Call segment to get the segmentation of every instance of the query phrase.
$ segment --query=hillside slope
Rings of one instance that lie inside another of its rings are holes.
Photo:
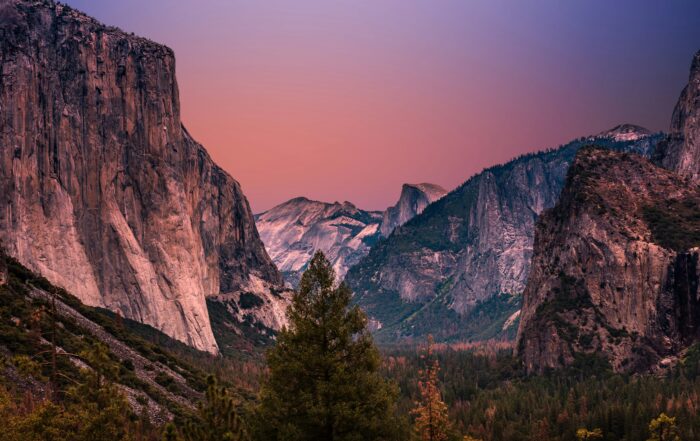
[[[47,396],[52,389],[54,395],[62,393],[73,385],[84,381],[85,369],[91,369],[90,362],[84,355],[98,343],[107,346],[111,368],[115,373],[113,380],[125,394],[135,414],[146,412],[151,420],[160,423],[192,410],[206,385],[204,372],[171,352],[144,339],[135,330],[146,326],[119,317],[105,309],[88,307],[67,292],[50,284],[47,280],[34,274],[14,259],[8,257],[0,250],[0,346],[0,378],[4,386],[12,389],[16,395],[30,394],[39,399]],[[158,338],[161,343],[171,346],[184,345],[151,328],[148,332]],[[54,350],[55,343],[57,374],[53,371],[51,359]],[[200,353],[200,361],[211,357],[206,353]]]

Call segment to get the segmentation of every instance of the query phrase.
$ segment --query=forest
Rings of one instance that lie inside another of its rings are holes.
[[[5,372],[0,385],[0,437],[4,440],[244,440],[371,440],[482,441],[573,440],[676,441],[697,439],[700,433],[700,347],[692,346],[676,366],[656,375],[616,374],[602,357],[580,357],[572,367],[539,375],[525,375],[509,341],[443,344],[431,341],[378,348],[366,327],[367,319],[359,308],[351,306],[352,293],[344,284],[336,285],[330,263],[319,252],[304,275],[290,311],[291,326],[278,335],[275,343],[259,353],[237,358],[212,357],[196,351],[103,310],[89,308],[8,258],[8,282],[0,288],[0,344],[5,348],[0,359]],[[81,324],[57,313],[56,299],[74,306],[148,360],[146,369],[166,365],[151,384],[138,376],[141,358],[123,358],[80,328]],[[30,296],[31,288],[39,286],[56,295],[54,301]],[[188,406],[184,398],[200,402],[196,407]],[[149,412],[154,401],[162,414]]]

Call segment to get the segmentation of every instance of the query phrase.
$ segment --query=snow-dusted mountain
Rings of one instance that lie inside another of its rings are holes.
[[[330,203],[315,201],[302,197],[295,198],[255,216],[256,226],[270,256],[289,283],[296,286],[308,262],[317,250],[323,251],[332,262],[338,278],[342,279],[350,268],[369,252],[370,247],[381,237],[386,237],[398,226],[403,224],[422,211],[427,205],[443,196],[447,192],[436,184],[421,183],[423,184],[403,184],[400,200],[396,204],[383,212],[362,210],[349,202],[338,202]]]
[[[369,251],[369,247],[378,239],[378,232],[382,217],[382,212],[360,210],[350,202],[330,203],[310,200],[301,196],[281,204],[255,217],[258,230],[270,256],[291,285],[297,285],[308,262],[317,250],[323,251],[332,263],[338,276],[343,277],[349,267],[354,264]]]
[[[615,141],[621,142],[628,141],[635,141],[652,135],[652,132],[645,128],[634,124],[622,124],[600,133],[590,138],[590,139],[601,138],[609,138]]]

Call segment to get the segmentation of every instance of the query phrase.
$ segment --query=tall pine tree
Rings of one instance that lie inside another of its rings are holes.
[[[359,308],[349,306],[352,294],[345,284],[336,285],[334,272],[329,262],[321,252],[316,252],[302,278],[299,290],[294,296],[289,312],[290,326],[280,332],[277,343],[268,353],[269,377],[262,387],[256,421],[256,432],[258,439],[268,441],[357,441],[388,440],[395,436],[393,413],[396,389],[379,374],[380,356],[366,327],[366,317]]]

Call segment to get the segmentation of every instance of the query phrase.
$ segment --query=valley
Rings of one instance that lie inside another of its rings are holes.
[[[450,190],[429,182],[459,156],[485,155],[497,147],[461,135],[464,149],[408,167],[413,152],[402,144],[394,156],[367,157],[354,175],[378,173],[355,202],[323,202],[301,195],[254,214],[248,191],[231,173],[246,175],[250,151],[245,145],[225,146],[241,163],[222,167],[184,126],[181,100],[172,48],[102,22],[68,5],[54,0],[4,0],[0,2],[0,411],[2,440],[211,441],[362,441],[572,441],[576,440],[677,441],[700,440],[700,51],[691,59],[689,75],[664,132],[626,123],[552,147],[523,148],[504,162],[459,176],[462,183]],[[305,150],[313,162],[343,138]],[[211,45],[228,58],[236,45]],[[314,176],[311,166],[297,177],[303,184]],[[337,162],[326,171],[343,183]],[[375,188],[374,182],[398,182],[395,188]],[[284,173],[292,154],[278,158]],[[278,182],[274,171],[263,171],[268,182]],[[404,166],[397,181],[393,161]],[[271,95],[283,81],[262,89]]]

